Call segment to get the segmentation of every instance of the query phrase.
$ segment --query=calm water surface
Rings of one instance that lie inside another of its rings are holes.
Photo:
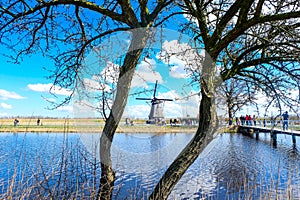
[[[269,135],[261,133],[258,140],[238,134],[223,134],[216,137],[205,149],[194,163],[188,170],[173,190],[169,199],[199,199],[203,198],[210,199],[264,199],[277,197],[284,199],[288,194],[295,199],[300,199],[300,152],[300,139],[297,137],[297,145],[293,147],[290,136],[279,135],[276,148],[272,144]],[[9,192],[9,186],[13,185],[15,190],[20,192],[30,186],[38,183],[39,187],[47,188],[61,188],[56,192],[78,190],[77,186],[81,184],[81,188],[88,188],[98,184],[99,176],[98,145],[99,134],[68,134],[42,133],[38,134],[34,133],[21,134],[1,133],[0,138],[0,195]],[[144,133],[146,134],[116,134],[112,146],[112,162],[116,172],[117,180],[115,184],[114,199],[140,199],[148,196],[163,173],[183,148],[192,138],[193,134],[163,134],[159,135]],[[88,191],[82,191],[87,196]]]

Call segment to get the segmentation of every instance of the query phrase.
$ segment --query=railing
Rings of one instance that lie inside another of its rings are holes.
[[[255,124],[253,120],[252,119],[250,124],[248,120],[248,124],[247,124],[246,120],[244,124],[241,123],[241,125],[250,126],[263,127],[270,128],[274,128],[283,130],[284,120],[279,119],[275,120],[269,120],[257,119],[256,121],[256,125],[253,124]],[[295,131],[300,131],[300,120],[288,120],[288,130],[292,132]]]

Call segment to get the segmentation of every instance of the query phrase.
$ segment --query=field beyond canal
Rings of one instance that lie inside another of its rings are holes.
[[[105,123],[103,119],[90,118],[84,119],[78,119],[56,118],[40,118],[40,122],[37,126],[37,118],[17,118],[19,122],[18,125],[14,126],[14,122],[15,118],[0,118],[0,132],[46,132],[50,133],[53,132],[58,133],[62,132],[71,133],[81,133],[79,132],[88,133],[93,133],[102,132]],[[135,120],[132,126],[125,123],[125,119],[122,119],[117,129],[116,133],[168,133],[195,133],[197,129],[197,126],[173,126],[167,125],[163,126],[147,125],[145,120]]]

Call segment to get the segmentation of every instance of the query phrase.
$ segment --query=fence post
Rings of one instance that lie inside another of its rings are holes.
[[[294,120],[291,120],[291,130],[292,142],[294,146],[296,143],[296,136],[294,134],[294,129],[293,131],[294,127]]]

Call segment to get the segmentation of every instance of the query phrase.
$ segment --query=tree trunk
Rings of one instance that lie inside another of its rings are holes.
[[[100,187],[98,191],[98,199],[102,199],[104,200],[111,199],[112,195],[113,188],[114,186],[115,174],[112,168],[111,154],[110,150],[114,135],[125,108],[130,88],[131,81],[135,70],[130,70],[122,77],[120,76],[117,86],[117,92],[116,97],[109,116],[105,124],[100,140],[100,150],[101,172]],[[138,61],[138,57],[134,57],[131,63],[135,61],[134,60]]]
[[[213,134],[215,133],[217,125],[216,107],[214,101],[214,87],[215,89],[214,77],[215,73],[214,66],[210,63],[208,67],[204,62],[201,78],[201,92],[202,98],[200,103],[199,112],[200,117],[199,122],[199,126],[195,135],[189,143],[178,156],[175,160],[170,166],[164,174],[148,199],[155,200],[162,200],[167,198],[176,184],[180,179],[189,167],[197,158],[202,151],[213,138]]]
[[[202,96],[202,99],[200,105],[200,111],[201,109],[200,117],[199,126],[195,135],[188,145],[184,149],[175,160],[167,170],[156,186],[154,190],[149,199],[155,199],[159,200],[166,199],[171,192],[173,188],[180,179],[185,172],[193,162],[194,162],[201,152],[213,138],[213,134],[215,130],[211,121],[216,122],[215,116],[215,109],[211,98],[206,96]]]
[[[120,69],[119,79],[118,79],[116,96],[111,110],[109,116],[106,121],[100,140],[100,151],[101,171],[100,186],[97,193],[97,199],[108,200],[112,198],[112,194],[114,186],[115,176],[114,171],[112,167],[111,154],[111,146],[115,132],[123,114],[127,101],[130,89],[131,83],[135,70],[135,68],[139,60],[144,48],[146,44],[147,36],[145,30],[132,31],[132,40],[128,52],[125,57],[123,65]]]
[[[229,119],[232,118],[233,118],[233,107],[231,102],[227,102],[228,114]]]

